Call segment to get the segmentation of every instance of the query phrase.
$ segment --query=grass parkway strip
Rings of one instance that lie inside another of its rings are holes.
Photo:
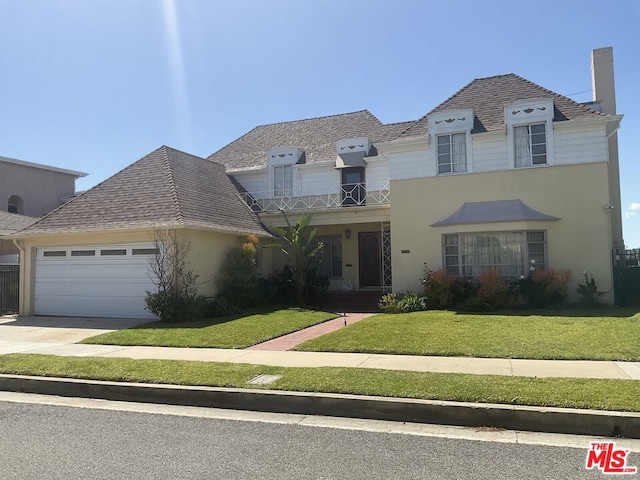
[[[295,368],[240,364],[162,360],[135,360],[118,358],[64,357],[44,355],[12,354],[0,356],[0,373],[146,383],[267,389],[306,392],[340,393],[362,395],[469,402],[640,412],[640,381],[622,380],[509,377],[505,376],[431,373],[330,367],[310,368]],[[259,374],[282,375],[282,378],[266,386],[248,385],[248,381]]]

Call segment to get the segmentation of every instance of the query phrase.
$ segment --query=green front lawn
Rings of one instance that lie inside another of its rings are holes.
[[[318,368],[296,368],[224,363],[162,360],[136,360],[117,358],[68,357],[41,355],[13,354],[0,356],[0,373],[12,374],[65,377],[114,381],[229,387],[311,392],[339,393],[439,400],[578,408],[624,411],[640,411],[640,381],[630,380],[574,379],[560,378],[534,378],[485,375],[430,373],[353,368],[322,367]],[[259,374],[282,374],[281,379],[264,386],[246,384],[249,380]]]
[[[186,323],[170,323],[154,322],[137,327],[104,334],[86,339],[80,343],[95,344],[188,347],[230,348],[243,348],[335,318],[335,314],[301,308],[287,308],[278,310],[264,309],[238,315]]]
[[[461,314],[449,311],[429,311],[404,314],[380,314],[319,338],[308,341],[298,346],[295,350],[339,352],[366,352],[371,353],[539,359],[578,359],[640,361],[640,315],[637,311],[610,308],[585,311],[576,310],[527,312],[510,312],[502,314]]]

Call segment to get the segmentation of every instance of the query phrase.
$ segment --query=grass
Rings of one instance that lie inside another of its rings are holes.
[[[247,388],[258,388],[310,392],[340,393],[453,401],[493,403],[640,412],[640,381],[625,380],[509,377],[505,376],[411,372],[370,369],[326,367],[316,368],[298,368],[207,362],[197,362],[162,360],[136,360],[117,358],[66,357],[42,355],[13,354],[0,356],[0,372],[7,374],[50,376],[132,382]],[[267,386],[247,385],[248,380],[259,374],[280,374],[282,378]]]
[[[137,327],[104,334],[85,339],[80,343],[93,344],[129,345],[180,347],[243,348],[335,318],[335,314],[299,308],[287,308],[276,310],[261,309],[239,315],[186,323],[170,323],[154,322]]]
[[[392,315],[382,314],[369,318],[345,328],[299,345],[295,350],[339,352],[364,352],[371,353],[539,359],[578,359],[636,361],[640,360],[640,314],[636,310],[608,309],[586,311],[572,310],[549,312],[509,312],[502,314],[461,314],[449,311],[431,311]]]

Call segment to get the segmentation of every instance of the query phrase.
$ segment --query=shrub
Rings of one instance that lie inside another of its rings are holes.
[[[507,286],[499,274],[493,270],[487,270],[482,272],[478,278],[478,287],[475,295],[480,303],[484,304],[488,310],[493,310],[506,307],[507,301]]]
[[[401,297],[399,300],[398,305],[400,312],[405,313],[420,311],[426,310],[427,308],[425,297],[424,297],[412,292],[409,292]]]
[[[602,305],[598,298],[599,294],[597,290],[597,286],[594,278],[585,271],[583,274],[583,281],[577,286],[576,290],[580,297],[579,305],[589,308],[597,307]]]
[[[382,296],[378,305],[380,309],[383,313],[406,313],[418,311],[422,311],[427,309],[426,302],[424,297],[412,292],[401,294],[389,293]]]
[[[162,322],[186,322],[195,321],[204,318],[208,314],[210,309],[207,298],[201,295],[188,296],[180,292],[170,290],[166,290],[155,293],[147,292],[145,299],[146,305],[148,310],[159,318]]]
[[[257,250],[258,238],[254,235],[249,235],[244,243],[240,246],[231,247],[228,252],[215,280],[218,291],[218,296],[225,298],[227,302],[238,306],[249,307],[257,305],[263,302],[261,292],[257,287],[258,274],[257,271]]]
[[[383,295],[379,301],[378,305],[380,309],[383,313],[400,313],[399,304],[399,298],[397,294],[393,293],[389,293],[384,295]]]
[[[517,282],[517,288],[528,308],[537,308],[558,307],[566,300],[566,291],[568,282],[571,276],[570,270],[539,270],[533,272],[527,277]]]
[[[427,307],[433,309],[445,309],[452,308],[464,299],[468,294],[467,286],[458,276],[441,269],[430,270],[425,264],[424,275],[421,281],[424,289],[424,293]]]

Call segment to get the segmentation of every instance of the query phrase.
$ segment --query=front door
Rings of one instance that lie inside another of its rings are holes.
[[[359,232],[359,281],[360,287],[380,287],[381,283],[381,239],[380,232]]]

